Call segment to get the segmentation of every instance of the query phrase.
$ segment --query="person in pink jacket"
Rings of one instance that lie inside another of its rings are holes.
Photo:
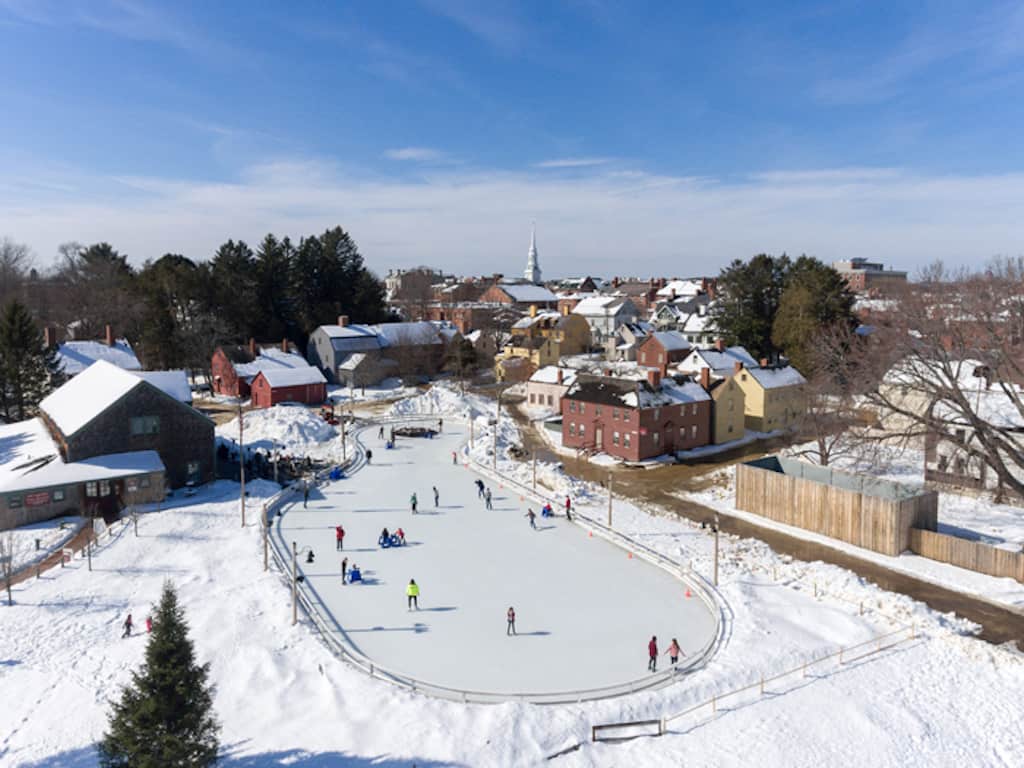
[[[682,651],[676,639],[674,637],[665,654],[670,656],[670,663],[673,665],[677,664],[680,655],[686,655]]]

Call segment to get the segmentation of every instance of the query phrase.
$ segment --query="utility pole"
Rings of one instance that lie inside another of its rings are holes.
[[[536,462],[536,451],[534,448],[532,459],[532,482],[533,490],[536,491],[536,471],[537,467]]]
[[[474,443],[474,419],[472,415],[472,411],[470,411],[469,425],[470,441],[470,446],[472,450]]]
[[[501,390],[499,386],[497,397],[496,417],[493,433],[493,468],[496,473],[497,467],[497,441],[498,429],[500,418],[500,408]]]
[[[87,532],[87,537],[86,550],[88,565],[88,571],[92,572],[91,552],[92,544],[94,537],[95,530],[94,523],[94,508],[90,508],[89,528]]]
[[[714,547],[714,577],[713,584],[718,587],[719,579],[719,517],[716,513],[714,517],[714,524],[713,528],[715,536]]]
[[[297,624],[297,544],[293,540],[292,545],[292,625]]]
[[[608,480],[608,505],[607,524],[610,530],[612,527],[612,513],[613,491],[612,487],[613,477],[611,473],[609,473]]]
[[[268,571],[268,530],[269,524],[267,514],[267,508],[265,503],[262,508],[263,557],[264,571]]]
[[[343,459],[343,463],[347,461],[346,433],[346,425],[343,419],[341,422],[341,435],[342,439]]]
[[[244,529],[246,523],[245,516],[245,466],[244,443],[244,416],[241,403],[238,406],[239,432],[239,450],[240,472],[240,497],[241,525]]]

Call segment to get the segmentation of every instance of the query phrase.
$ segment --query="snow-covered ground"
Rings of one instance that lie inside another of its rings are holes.
[[[305,407],[290,405],[277,405],[272,407],[245,412],[243,437],[247,454],[257,450],[265,453],[279,450],[288,455],[328,460],[340,460],[342,453],[340,431],[323,420],[317,411]],[[216,434],[219,442],[226,442],[230,448],[236,449],[239,441],[239,422],[237,418],[216,427]]]
[[[15,572],[41,561],[72,539],[85,522],[83,518],[76,516],[66,516],[24,526],[8,531],[0,532],[0,536],[10,539],[13,551],[13,568]],[[36,547],[36,540],[39,540],[39,548]]]
[[[1016,766],[1024,763],[1024,731],[1014,725],[1024,679],[1022,656],[971,638],[967,623],[934,612],[904,596],[887,593],[838,567],[779,558],[760,542],[722,537],[720,593],[729,608],[730,630],[724,647],[706,668],[665,689],[609,700],[560,707],[525,704],[469,705],[432,699],[372,679],[333,657],[305,619],[291,627],[289,587],[280,573],[263,571],[259,526],[240,527],[236,484],[219,481],[180,505],[140,518],[138,539],[125,527],[99,548],[91,574],[80,560],[15,587],[15,606],[0,608],[0,764],[15,766],[96,766],[92,745],[103,732],[110,701],[142,660],[145,638],[119,639],[121,622],[129,610],[140,624],[168,577],[177,584],[200,661],[209,661],[227,768],[359,766],[533,766],[556,751],[588,739],[590,724],[668,716],[744,685],[914,621],[918,638],[866,659],[813,666],[806,677],[792,676],[722,702],[713,717],[709,708],[669,723],[669,736],[614,745],[586,745],[554,763],[578,766],[889,766]],[[615,527],[709,575],[713,538],[698,526],[615,501]],[[544,465],[537,478],[557,492],[573,492],[578,513],[602,520],[606,507],[598,489],[567,479],[556,467]],[[373,496],[402,485],[407,466],[351,478]],[[508,663],[500,604],[492,640],[473,651],[496,666]],[[509,419],[501,419],[498,468],[529,482],[529,466],[508,462],[503,448],[517,437]],[[605,589],[608,621],[635,596],[628,578]],[[490,466],[490,435],[478,433],[471,455]],[[253,507],[274,490],[267,482],[250,483]],[[645,665],[646,628],[638,630],[637,664]],[[530,661],[539,667],[551,662],[539,652]]]
[[[399,377],[385,379],[375,385],[349,388],[345,386],[333,385],[328,385],[328,399],[340,405],[357,404],[397,399],[414,396],[420,391],[414,386],[404,386]]]

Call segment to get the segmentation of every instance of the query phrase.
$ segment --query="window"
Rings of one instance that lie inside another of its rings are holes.
[[[581,402],[579,405],[579,412],[582,414],[586,413],[585,412],[585,403]]]
[[[654,432],[653,435],[653,443],[656,447],[660,445],[660,435],[658,432]]]
[[[697,413],[697,405],[698,404],[694,403],[691,406],[691,415],[696,417]]]
[[[690,435],[691,439],[691,440],[695,440],[697,436],[697,433],[698,429],[696,425],[691,425],[690,429],[691,433]]]
[[[602,411],[601,406],[595,406],[595,415],[599,417],[602,413]]]
[[[150,476],[146,475],[141,477],[139,484],[141,488],[149,488],[151,484]]]
[[[734,432],[733,431],[733,426],[730,424],[728,427],[727,431],[730,433]]]
[[[572,413],[577,411],[577,406],[576,401],[572,400],[570,402],[569,409]]]
[[[135,436],[142,435],[153,435],[159,433],[160,421],[160,416],[139,416],[130,418],[130,425],[131,435]]]
[[[110,482],[106,480],[99,481],[99,495],[103,497],[109,496],[111,492],[111,487]]]
[[[655,410],[654,408],[654,419],[656,420],[660,418],[660,408],[656,408]]]
[[[579,437],[582,438],[585,436],[585,425],[580,423],[578,433],[579,431]]]
[[[549,394],[548,396],[547,394],[547,405],[552,407],[553,403],[553,396]]]
[[[620,441],[620,433],[616,431],[617,432],[613,432],[613,444],[615,445],[619,445]]]
[[[626,432],[623,436],[623,441],[624,447],[629,448],[631,445],[631,434]]]
[[[19,495],[12,495],[7,497],[7,505],[9,509],[14,509],[22,507],[22,497]]]
[[[126,480],[126,490],[131,493],[138,490],[138,479],[133,477]]]
[[[52,500],[56,502],[65,500],[65,489],[57,489],[52,492]]]
[[[569,427],[569,432],[570,436],[574,436],[576,435],[575,424],[570,422]]]
[[[98,496],[98,484],[95,482],[86,482],[86,497],[94,498]]]
[[[747,379],[747,374],[743,373],[742,375],[741,373],[741,379],[742,381],[746,381]]]
[[[647,353],[642,351],[641,355],[642,359],[641,362],[645,364],[646,364],[647,360]]]
[[[625,421],[629,421],[630,417],[630,411],[624,409],[622,413],[622,420]]]
[[[534,393],[530,393],[529,398],[529,403],[531,404],[535,404],[535,395]]]

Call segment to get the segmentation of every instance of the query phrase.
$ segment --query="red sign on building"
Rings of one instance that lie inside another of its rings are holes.
[[[41,491],[25,495],[25,506],[39,506],[47,504],[51,501],[49,491]]]

